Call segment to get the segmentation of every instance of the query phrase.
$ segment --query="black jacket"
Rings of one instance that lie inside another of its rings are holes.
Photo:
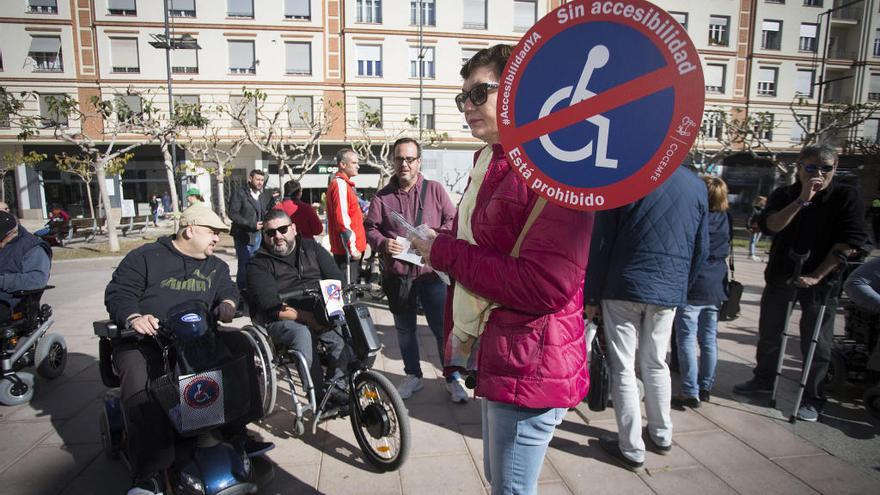
[[[232,190],[227,212],[232,222],[230,233],[236,240],[242,240],[247,238],[249,244],[254,244],[259,233],[256,229],[256,223],[262,220],[268,208],[272,196],[265,191],[261,192],[258,200],[255,200],[250,193],[249,185]]]
[[[765,282],[770,283],[784,283],[794,272],[794,262],[789,256],[789,251],[793,249],[800,254],[809,251],[810,255],[802,269],[802,274],[809,274],[818,267],[827,256],[834,244],[845,243],[855,248],[861,247],[868,241],[863,218],[864,206],[858,190],[850,185],[833,182],[824,190],[815,195],[810,205],[800,210],[788,225],[778,233],[770,231],[767,226],[767,217],[781,210],[798,198],[801,191],[800,181],[793,184],[776,189],[769,197],[767,205],[760,215],[758,221],[760,228],[765,234],[773,235],[769,259],[765,272]]]
[[[127,318],[134,313],[154,315],[161,320],[165,319],[169,310],[185,300],[200,300],[206,302],[211,309],[224,300],[230,300],[237,304],[239,297],[236,285],[232,282],[227,264],[216,256],[210,256],[205,259],[197,259],[184,255],[173,246],[170,237],[162,237],[157,242],[144,245],[127,254],[114,272],[105,292],[105,306],[111,318],[119,325],[124,325]]]
[[[313,240],[296,236],[296,249],[284,257],[273,254],[269,246],[264,243],[247,265],[246,276],[249,306],[253,315],[261,322],[277,321],[281,305],[279,294],[302,289],[319,289],[319,280],[326,279],[343,280],[343,275],[328,251]],[[304,297],[302,305],[290,304],[296,308],[313,311],[311,298]]]

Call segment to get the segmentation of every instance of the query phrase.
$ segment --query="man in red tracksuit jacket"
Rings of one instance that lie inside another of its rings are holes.
[[[357,281],[359,263],[366,248],[366,239],[362,211],[359,202],[360,198],[355,191],[355,185],[352,180],[358,173],[359,163],[358,154],[349,148],[345,148],[336,153],[336,161],[338,170],[329,184],[326,196],[328,223],[328,234],[330,238],[331,251],[337,264],[349,280]]]

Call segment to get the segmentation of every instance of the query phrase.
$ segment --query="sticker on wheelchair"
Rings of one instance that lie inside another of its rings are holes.
[[[327,314],[330,317],[339,315],[343,315],[342,285],[340,280],[330,280],[321,280],[320,283],[321,291]]]
[[[192,375],[184,375],[179,378],[180,402],[179,417],[177,425],[179,431],[186,432],[225,423],[225,414],[222,371],[215,370]]]

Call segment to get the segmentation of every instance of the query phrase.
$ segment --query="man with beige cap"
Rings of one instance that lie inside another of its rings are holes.
[[[206,302],[220,322],[229,322],[233,318],[239,297],[238,291],[230,276],[227,264],[213,254],[221,232],[228,232],[228,228],[209,207],[196,205],[183,211],[177,234],[140,247],[127,254],[115,271],[105,293],[105,305],[110,316],[118,325],[128,327],[145,336],[157,335],[160,319],[165,319],[169,310],[183,301],[196,300]],[[152,489],[160,487],[161,472],[172,464],[174,457],[174,432],[163,411],[151,398],[146,389],[147,381],[156,378],[163,368],[161,350],[154,339],[123,339],[113,344],[113,359],[120,376],[120,390],[127,430],[127,445],[134,481],[131,493],[157,493]],[[233,426],[234,433],[249,454],[256,455],[269,449],[272,445],[251,440],[244,436],[244,424],[262,416],[262,406],[256,402],[242,424]],[[218,337],[236,354],[252,354],[252,348],[239,332],[218,332]]]

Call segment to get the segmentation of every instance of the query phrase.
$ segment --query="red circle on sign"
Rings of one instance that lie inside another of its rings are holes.
[[[514,49],[501,77],[496,119],[498,123],[501,143],[512,166],[532,189],[547,200],[567,208],[590,211],[619,207],[644,197],[665,181],[684,160],[699,132],[704,102],[704,83],[699,56],[692,42],[682,28],[679,35],[670,38],[671,29],[661,28],[657,34],[644,23],[633,19],[641,8],[643,21],[656,13],[663,26],[680,26],[669,14],[644,0],[600,1],[575,0],[548,13],[528,31]],[[631,28],[642,34],[655,45],[666,61],[665,66],[523,125],[516,126],[516,96],[522,76],[528,69],[529,63],[551,38],[569,28],[593,22],[617,23]],[[648,160],[627,177],[605,186],[588,188],[569,185],[552,178],[530,159],[523,145],[542,136],[581,122],[592,116],[614,109],[671,87],[674,93],[672,114],[664,139]],[[679,63],[672,56],[680,52],[687,54],[685,60],[695,65],[692,70],[680,74]],[[685,46],[674,52],[670,51],[664,38],[682,40]],[[566,22],[560,22],[560,11],[564,11]],[[590,13],[596,7],[600,12]]]

